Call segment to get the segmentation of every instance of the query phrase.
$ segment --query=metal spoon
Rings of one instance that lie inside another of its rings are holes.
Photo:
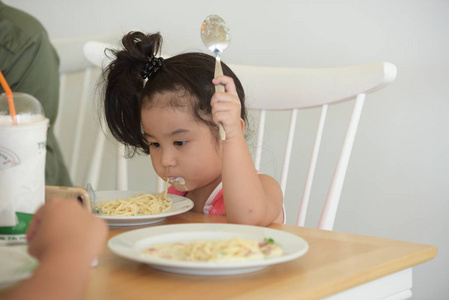
[[[224,20],[220,16],[216,15],[209,15],[203,22],[201,28],[201,37],[203,42],[206,47],[214,53],[216,60],[215,68],[214,77],[222,76],[223,74],[220,58],[221,53],[226,49],[231,39],[231,34],[229,29]],[[219,127],[221,140],[226,140],[226,133],[224,129],[222,124],[220,122]],[[221,85],[216,85],[215,88],[216,92],[224,92],[224,87]]]
[[[182,177],[169,177],[168,180],[172,185],[178,187],[178,188],[182,188],[186,191],[188,191],[188,189],[185,184],[185,179]]]
[[[92,183],[87,183],[87,187],[86,188],[88,192],[90,200],[91,205],[91,209],[92,213],[97,214],[101,214],[101,210],[96,206],[96,196],[93,188],[91,184]]]

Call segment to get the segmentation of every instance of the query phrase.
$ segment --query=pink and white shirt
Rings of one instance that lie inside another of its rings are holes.
[[[214,190],[208,198],[203,208],[203,211],[205,214],[216,215],[226,216],[226,212],[224,204],[223,197],[222,182],[220,182],[220,183]],[[180,191],[176,190],[172,185],[168,189],[168,194],[172,194],[176,195],[185,196],[187,192],[185,191]]]

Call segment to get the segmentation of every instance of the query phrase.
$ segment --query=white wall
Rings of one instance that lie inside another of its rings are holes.
[[[414,274],[414,299],[447,299],[449,295],[449,240],[447,232],[449,228],[447,201],[449,193],[449,140],[447,136],[449,104],[449,0],[409,1],[390,0],[366,1],[351,0],[335,1],[289,1],[285,0],[267,1],[212,1],[88,0],[71,1],[41,0],[9,0],[4,2],[23,9],[36,16],[47,28],[52,38],[60,38],[113,33],[136,29],[152,32],[159,31],[165,38],[165,52],[171,54],[189,50],[206,51],[199,36],[201,22],[209,14],[219,14],[228,22],[233,34],[232,43],[223,55],[224,62],[259,65],[293,67],[327,67],[353,65],[382,61],[393,62],[398,68],[398,77],[392,85],[367,99],[364,109],[343,192],[335,227],[336,230],[410,241],[439,246],[437,258],[416,268]],[[330,109],[331,116],[327,124],[323,152],[324,161],[317,169],[317,182],[329,180],[335,154],[329,150],[336,137],[343,134],[344,127],[337,125],[338,120],[348,115],[348,109]],[[279,179],[279,146],[285,142],[273,132],[266,145],[272,154],[264,158],[264,170]],[[289,223],[294,222],[298,198],[301,193],[301,185],[291,184],[286,193]],[[303,158],[310,150],[297,148],[297,160],[292,162],[291,179],[300,181],[307,167]],[[130,188],[143,188],[153,179],[151,171],[146,170],[134,175]],[[298,130],[305,128],[316,121],[317,113],[313,111],[299,116],[301,121]],[[318,203],[312,206],[308,226],[316,226]],[[284,127],[286,117],[281,113],[270,116],[270,121]],[[315,198],[323,197],[326,193],[318,183],[314,188]],[[133,166],[148,162],[148,158],[138,158]],[[107,182],[101,188],[110,188]]]

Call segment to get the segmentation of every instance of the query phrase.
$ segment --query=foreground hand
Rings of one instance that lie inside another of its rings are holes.
[[[108,229],[106,222],[90,213],[75,200],[71,200],[54,198],[47,201],[35,214],[28,230],[27,237],[29,244],[29,253],[40,260],[45,260],[46,257],[53,255],[59,255],[63,253],[72,253],[76,256],[80,256],[88,262],[92,262],[98,255],[104,245]]]

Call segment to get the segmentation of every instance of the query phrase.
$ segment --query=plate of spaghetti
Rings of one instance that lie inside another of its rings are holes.
[[[265,227],[231,224],[194,224],[184,224],[164,225],[133,230],[118,235],[108,240],[108,246],[115,254],[134,261],[145,263],[158,270],[175,273],[194,275],[229,275],[253,272],[261,270],[269,266],[297,259],[308,251],[308,243],[299,236],[286,232]]]
[[[147,191],[95,191],[96,197],[95,204],[99,210],[98,216],[106,220],[110,226],[132,226],[148,224],[159,222],[167,217],[183,213],[190,210],[193,206],[193,201],[185,197],[163,193],[151,193]]]

